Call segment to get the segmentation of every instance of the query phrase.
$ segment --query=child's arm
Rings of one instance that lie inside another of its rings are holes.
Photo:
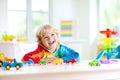
[[[44,55],[44,51],[42,50],[45,50],[41,48],[39,44],[37,48],[37,49],[24,55],[22,59],[22,62],[29,61],[27,60],[31,59],[35,62],[33,63],[38,63],[39,60],[40,62],[40,60]]]
[[[24,55],[22,59],[22,62],[27,61],[30,59],[31,59],[35,62],[33,63],[37,63],[41,60],[40,59],[52,58],[53,56],[53,54],[42,47],[43,46],[38,45],[38,48],[35,50]]]
[[[36,51],[34,51],[32,52],[30,52],[24,55],[22,59],[22,62],[29,61],[27,60],[32,59],[34,63],[38,63],[40,61],[41,57],[39,56],[40,57],[36,56],[35,57],[35,53],[36,55],[39,54],[34,52]]]
[[[77,60],[75,61],[78,62],[79,62],[80,58],[80,57],[79,53],[70,48],[66,47],[68,46],[61,45],[60,48],[60,52],[62,59],[63,57],[64,62],[67,62],[73,59]]]

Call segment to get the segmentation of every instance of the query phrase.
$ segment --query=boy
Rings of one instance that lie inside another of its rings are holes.
[[[67,62],[73,59],[75,59],[77,63],[80,59],[79,55],[80,54],[71,49],[66,46],[59,43],[59,35],[58,30],[54,27],[48,24],[44,25],[41,27],[43,28],[39,28],[36,34],[36,38],[37,38],[38,45],[37,49],[24,55],[22,59],[23,63],[25,61],[29,61],[27,60],[31,59],[35,62],[33,63],[37,63],[41,60],[39,59],[46,59],[50,60],[48,59],[54,60],[56,58],[62,58],[64,62]]]

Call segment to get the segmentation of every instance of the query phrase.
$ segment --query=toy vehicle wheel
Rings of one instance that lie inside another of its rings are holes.
[[[93,66],[93,64],[91,62],[87,65],[92,66]]]
[[[21,66],[18,64],[15,66],[17,70],[19,70]]]
[[[3,62],[0,60],[0,67],[2,67]]]
[[[11,66],[10,65],[6,65],[5,69],[6,67],[6,70],[10,70]]]
[[[100,66],[100,63],[98,62],[92,61],[94,62],[89,62],[89,66]]]
[[[96,66],[100,66],[100,63],[97,63]]]

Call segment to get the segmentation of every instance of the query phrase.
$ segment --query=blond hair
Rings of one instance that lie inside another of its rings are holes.
[[[42,44],[41,39],[44,35],[46,30],[53,30],[59,38],[59,33],[57,28],[51,25],[47,24],[46,24],[42,26],[37,30],[36,35],[37,40],[38,44]]]

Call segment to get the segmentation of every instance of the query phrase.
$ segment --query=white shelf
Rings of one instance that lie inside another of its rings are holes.
[[[23,56],[25,54],[35,49],[36,49],[37,45],[36,43],[24,42],[0,42],[0,52],[2,52],[8,57],[12,58],[16,58],[17,60],[21,60],[21,59]]]

